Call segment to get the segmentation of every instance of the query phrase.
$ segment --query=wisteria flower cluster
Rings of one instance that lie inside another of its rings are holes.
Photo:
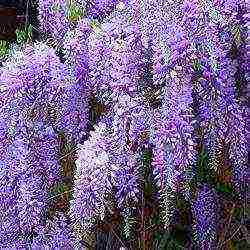
[[[10,46],[10,51],[0,68],[0,249],[117,249],[141,249],[176,249],[176,245],[182,245],[184,249],[216,249],[224,246],[229,248],[228,227],[221,233],[218,226],[224,219],[219,215],[230,212],[230,223],[235,223],[240,213],[234,214],[235,206],[244,207],[248,157],[247,138],[248,134],[246,96],[248,75],[247,66],[246,7],[242,1],[198,0],[185,1],[127,0],[39,0],[37,4],[41,35],[41,41],[27,41],[23,44]],[[232,211],[222,205],[229,199],[234,203]],[[184,240],[174,238],[181,227]],[[244,221],[243,216],[238,222],[243,235]],[[53,39],[57,47],[48,44],[48,38]]]

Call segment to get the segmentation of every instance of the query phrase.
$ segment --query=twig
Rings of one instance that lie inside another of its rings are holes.
[[[116,237],[120,242],[124,248],[125,247],[126,247],[122,240],[120,238],[113,229],[111,226],[111,231]]]
[[[144,230],[149,231],[150,230],[151,231],[160,226],[156,224],[157,225],[153,224],[155,225],[151,225],[147,228]]]
[[[230,214],[229,221],[227,225],[227,227],[225,231],[224,235],[221,241],[224,241],[222,240],[226,238],[226,235],[231,224],[232,216],[234,211],[235,205],[235,203],[234,203]],[[220,245],[220,242],[218,242],[218,245]]]
[[[70,191],[66,191],[57,195],[51,197],[46,200],[50,200],[60,196],[64,194],[70,193],[74,191],[72,190],[68,190]]]
[[[59,161],[65,158],[70,155],[77,150],[79,149],[77,147],[73,149],[68,153],[59,158]]]
[[[229,237],[229,239],[225,241],[220,245],[218,247],[220,250],[220,246],[221,247],[231,240],[237,233],[240,229],[241,227],[241,225],[240,225],[237,230],[233,233],[231,237]]]
[[[29,0],[27,0],[26,8],[25,21],[25,27],[27,27],[28,19],[28,12],[29,4]]]

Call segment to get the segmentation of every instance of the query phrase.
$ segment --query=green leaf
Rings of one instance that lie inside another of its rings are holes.
[[[172,243],[172,245],[173,245],[170,235],[171,234],[167,234],[167,233],[163,235],[162,236],[162,237],[160,241],[159,248],[159,250],[172,249],[174,248],[170,248]]]
[[[148,164],[150,162],[151,156],[150,152],[146,151],[144,151],[143,155],[143,159],[144,163]]]
[[[229,193],[229,195],[232,191],[232,188],[226,184],[224,183],[217,183],[217,185],[216,189],[221,192],[225,193]]]
[[[71,4],[69,8],[67,13],[67,17],[69,21],[76,21],[83,17],[84,13],[84,12],[81,7],[74,4]]]
[[[51,192],[52,196],[64,193],[65,192],[68,190],[67,186],[63,183],[59,183],[61,184],[56,185]]]
[[[17,29],[16,31],[16,35],[17,43],[21,44],[22,43],[26,42],[26,36],[27,38],[26,33],[26,31],[25,30],[21,30]]]
[[[158,241],[160,241],[162,237],[161,233],[157,232],[155,232],[153,236],[154,239]]]
[[[0,40],[0,57],[1,57],[7,54],[8,45],[7,41],[3,40]]]
[[[201,66],[200,62],[196,61],[195,61],[192,66],[194,67],[192,68],[196,71],[200,71],[201,70]]]
[[[241,42],[241,30],[240,25],[236,24],[233,28],[232,26],[232,34],[235,42],[237,46],[239,46]]]
[[[242,216],[243,216],[243,209],[244,208],[236,207],[233,212],[233,218],[234,218],[239,221],[240,221]]]
[[[92,29],[93,28],[94,29],[99,27],[100,26],[99,22],[95,19],[94,19],[90,21],[90,25]]]
[[[27,29],[27,37],[30,41],[32,38],[32,25],[30,24]]]
[[[161,224],[161,220],[159,215],[155,216],[152,218],[152,223],[156,225],[157,225]]]

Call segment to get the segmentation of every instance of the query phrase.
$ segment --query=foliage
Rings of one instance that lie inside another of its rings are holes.
[[[16,32],[16,40],[18,44],[24,44],[24,43],[32,40],[32,26],[30,23],[29,25],[25,25],[25,27],[20,29],[17,29]]]

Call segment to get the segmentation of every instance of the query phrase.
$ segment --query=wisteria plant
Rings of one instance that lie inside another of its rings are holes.
[[[39,41],[32,39],[33,24],[25,24],[29,29],[29,37],[22,37],[21,28],[17,33],[16,41],[12,43],[2,42],[6,51],[2,52],[0,71],[0,249],[146,249],[249,249],[249,238],[247,232],[246,202],[248,147],[247,108],[247,47],[246,24],[247,8],[243,1],[197,0],[186,1],[124,0],[38,0],[37,5],[40,35]]]

